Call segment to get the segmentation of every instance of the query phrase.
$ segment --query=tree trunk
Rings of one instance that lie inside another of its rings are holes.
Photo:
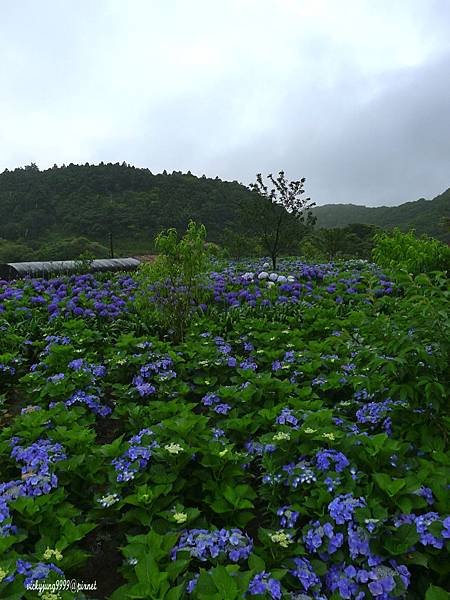
[[[271,257],[274,271],[276,270],[277,255],[273,253]]]

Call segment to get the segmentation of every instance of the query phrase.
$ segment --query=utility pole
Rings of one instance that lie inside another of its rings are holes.
[[[111,231],[109,234],[110,252],[110,258],[114,259],[114,255],[113,240],[113,235]]]
[[[109,238],[110,252],[110,259],[114,259],[113,237],[112,229],[113,222],[112,224],[113,212],[113,201],[112,192],[110,192],[110,220],[109,218],[110,226]]]

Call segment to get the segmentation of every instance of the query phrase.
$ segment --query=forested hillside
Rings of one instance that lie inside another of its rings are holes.
[[[432,200],[419,199],[413,202],[409,202],[393,207],[381,207],[371,208],[363,206],[350,204],[329,204],[315,208],[314,211],[317,217],[317,225],[321,227],[342,227],[354,223],[372,224],[384,228],[398,227],[403,230],[412,228],[416,230],[416,234],[427,234],[444,241],[450,242],[450,233],[443,228],[441,224],[443,218],[450,217],[450,188]]]
[[[239,205],[250,193],[248,189],[236,182],[227,182],[175,172],[170,175],[165,174],[154,175],[148,170],[121,164],[87,165],[82,166],[72,165],[41,171],[33,166],[2,173],[0,177],[0,238],[25,244],[32,248],[43,247],[63,239],[83,237],[108,246],[109,232],[113,234],[114,244],[119,252],[133,253],[150,251],[154,235],[164,227],[172,226],[184,230],[188,222],[192,218],[206,224],[210,241],[221,242],[225,228],[239,229]]]
[[[125,164],[101,164],[69,165],[41,171],[34,165],[0,173],[0,260],[18,260],[76,258],[85,248],[98,257],[108,256],[111,233],[116,254],[127,255],[151,253],[153,249],[152,239],[162,228],[172,226],[183,232],[190,219],[205,223],[209,240],[229,247],[244,246],[249,241],[240,208],[251,199],[251,190],[236,181],[230,182],[176,172],[153,175],[148,169],[141,169]],[[328,205],[315,208],[319,227],[345,226],[351,223],[368,223],[386,227],[398,226],[405,230],[411,225],[420,233],[428,233],[444,240],[450,240],[450,236],[439,224],[443,217],[450,215],[450,189],[432,201],[420,200],[392,208],[368,208],[351,205]]]

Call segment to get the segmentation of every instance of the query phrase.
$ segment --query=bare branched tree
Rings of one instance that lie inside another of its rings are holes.
[[[274,270],[276,267],[277,259],[281,252],[297,249],[302,235],[315,224],[316,219],[310,210],[316,205],[308,198],[303,198],[305,178],[295,181],[288,182],[285,178],[284,171],[280,171],[277,178],[270,174],[266,177],[272,184],[271,189],[265,184],[261,174],[257,174],[256,183],[250,184],[249,188],[258,197],[251,207],[247,207],[247,220],[252,231],[271,258]]]

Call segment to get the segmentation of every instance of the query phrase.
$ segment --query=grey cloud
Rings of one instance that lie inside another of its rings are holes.
[[[290,178],[307,177],[306,192],[318,203],[351,202],[370,205],[391,204],[436,195],[450,185],[450,49],[447,26],[450,21],[450,3],[434,0],[387,1],[349,0],[337,3],[327,0],[230,0],[226,4],[197,0],[168,0],[162,4],[138,0],[126,4],[119,0],[68,0],[64,3],[24,1],[4,7],[0,24],[0,72],[3,84],[0,93],[0,169],[35,162],[41,167],[71,162],[126,162],[150,168],[153,172],[181,170],[250,184],[258,173],[276,172],[282,167]]]

